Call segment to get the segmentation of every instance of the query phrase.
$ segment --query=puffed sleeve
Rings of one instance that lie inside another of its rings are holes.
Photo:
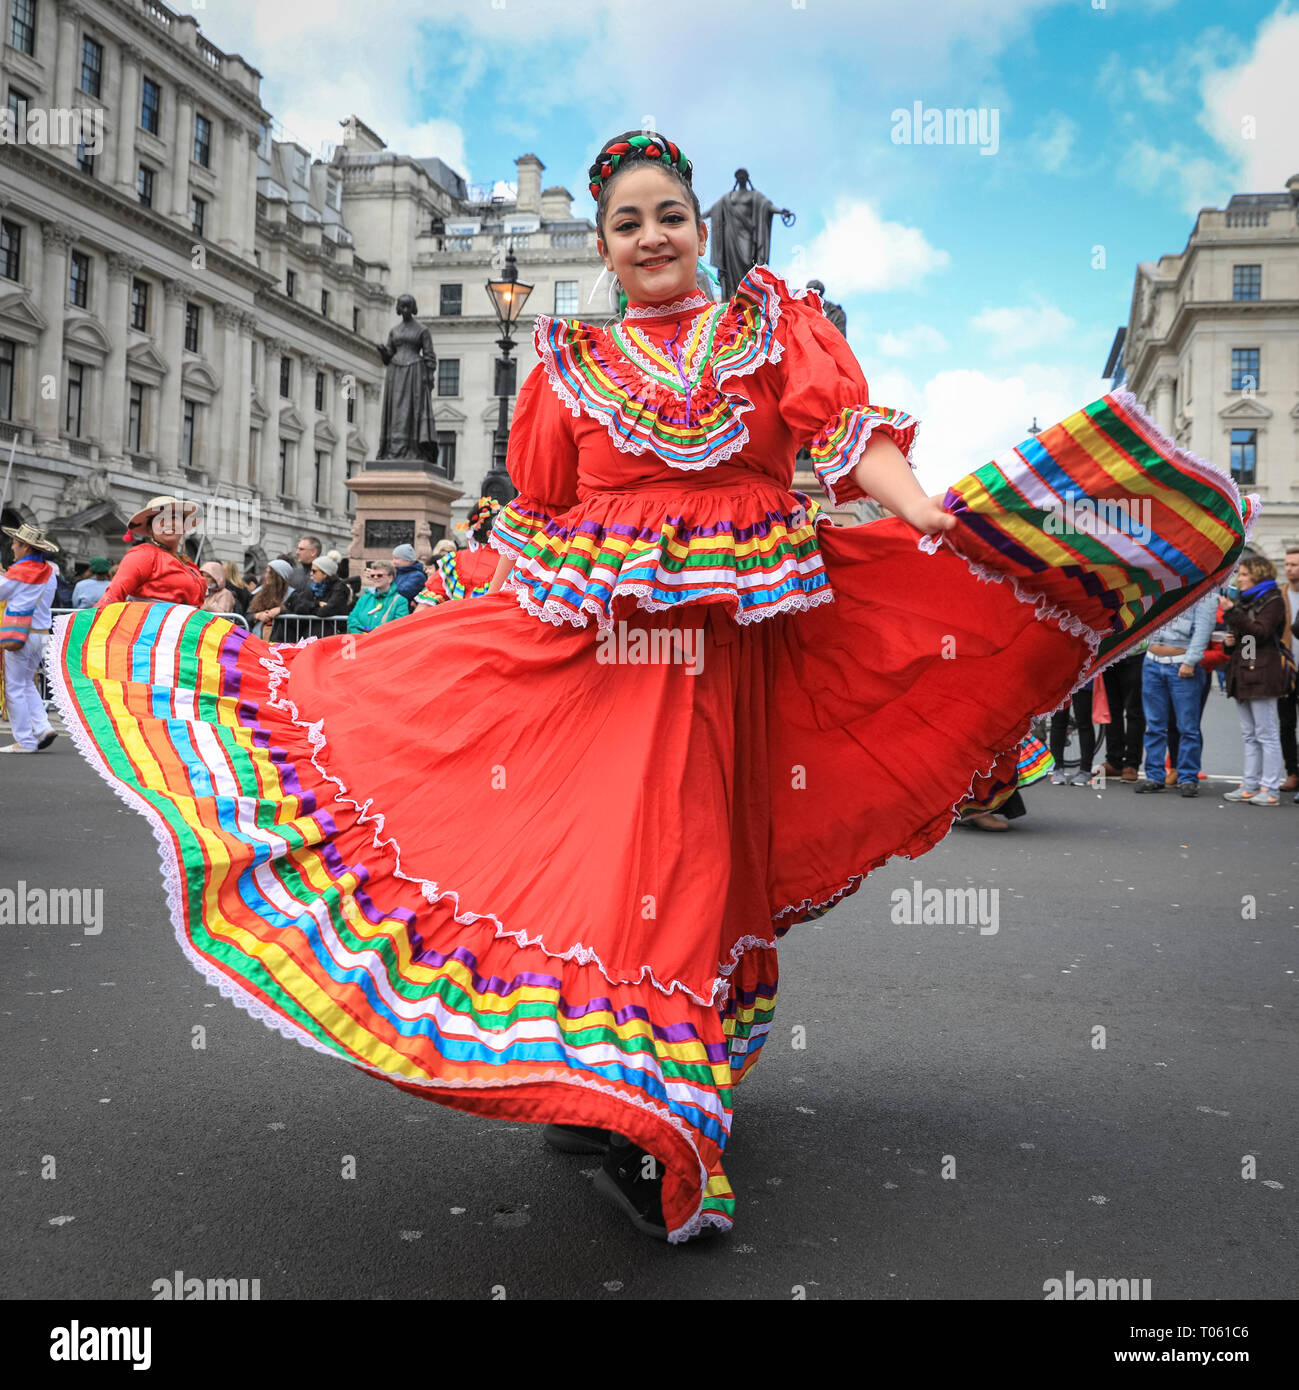
[[[543,365],[538,363],[525,381],[519,393],[510,430],[507,469],[520,494],[498,512],[490,538],[493,548],[514,560],[553,519],[577,503],[577,449],[571,426],[571,414],[549,386]]]
[[[145,583],[153,577],[159,552],[155,546],[147,544],[138,544],[128,551],[119,564],[116,574],[96,606],[102,608],[114,603],[121,602],[136,594]]]
[[[782,418],[811,456],[813,469],[832,502],[838,506],[865,498],[851,474],[874,432],[884,430],[914,467],[912,454],[919,421],[904,411],[871,404],[864,374],[845,338],[822,314],[818,295],[810,291],[805,299],[786,299],[783,308],[784,372],[780,407]]]

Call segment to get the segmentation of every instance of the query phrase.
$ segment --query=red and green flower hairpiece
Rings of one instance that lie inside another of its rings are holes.
[[[612,142],[603,150],[589,169],[589,188],[593,198],[598,202],[602,188],[618,169],[623,160],[634,155],[649,161],[658,161],[677,170],[689,183],[693,165],[674,143],[654,134],[639,134]]]

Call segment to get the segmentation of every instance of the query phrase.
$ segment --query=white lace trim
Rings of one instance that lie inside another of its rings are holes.
[[[566,602],[548,598],[540,603],[534,599],[517,571],[512,571],[502,587],[515,593],[519,606],[531,615],[558,627],[566,623],[581,630],[589,627],[586,612],[595,615],[598,631],[611,631],[614,625],[611,610],[615,599],[624,595],[637,597],[636,607],[648,611],[662,611],[682,607],[715,607],[696,595],[688,600],[659,601],[652,598],[653,584],[633,580],[614,585],[607,604],[598,596],[584,595],[576,610]],[[812,593],[794,589],[774,605],[747,609],[740,603],[738,590],[719,588],[705,592],[737,601],[737,612],[728,615],[739,626],[749,625],[783,613],[804,611],[834,599],[834,593],[827,583],[826,587]]]
[[[711,1222],[729,1227],[729,1219],[702,1210],[709,1178],[687,1123],[668,1108],[646,1097],[625,1093],[589,1077],[546,1069],[522,1077],[477,1080],[417,1077],[384,1070],[326,1046],[300,1026],[260,1002],[253,994],[202,957],[187,938],[181,883],[185,872],[164,817],[133,787],[119,779],[103,759],[67,687],[61,660],[66,628],[76,615],[58,617],[44,656],[47,677],[61,718],[79,753],[118,797],[147,820],[156,844],[174,936],[191,965],[226,999],[287,1039],[373,1075],[429,1089],[503,1090],[513,1086],[537,1084],[568,1084],[599,1093],[652,1114],[668,1123],[684,1137],[698,1164],[698,1202],[693,1217],[668,1236],[671,1243],[684,1242]],[[279,703],[296,726],[306,730],[312,745],[311,761],[320,773],[345,791],[341,782],[323,771],[315,759],[315,748],[324,746],[323,720],[313,723],[299,719],[294,703],[286,699]],[[383,816],[371,815],[351,799],[338,795],[334,798],[363,812],[357,820],[378,820],[373,843],[378,848]],[[266,670],[287,673],[276,647],[301,643],[271,646],[274,661],[260,660]],[[433,902],[422,880],[398,872],[397,876],[420,883],[425,897]],[[724,1132],[729,1134],[729,1117],[720,1116]],[[547,1122],[563,1122],[558,1113]]]
[[[817,473],[834,506],[848,505],[837,497],[834,486],[854,468],[877,429],[884,429],[890,432],[898,428],[894,423],[878,417],[867,417],[868,428],[852,447],[846,459],[824,474]],[[904,455],[906,462],[915,471],[914,453],[920,426],[920,422],[912,417],[913,424],[905,427],[912,431],[911,441]],[[873,408],[868,406],[858,409],[869,410]]]
[[[715,302],[697,290],[683,298],[662,305],[646,304],[629,305],[623,316],[623,320],[634,319],[649,319],[667,316],[690,309],[711,307]]]

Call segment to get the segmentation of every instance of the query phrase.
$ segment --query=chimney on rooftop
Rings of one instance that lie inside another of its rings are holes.
[[[535,154],[528,153],[515,160],[517,172],[517,196],[516,211],[521,214],[534,214],[541,216],[541,175],[545,166]]]

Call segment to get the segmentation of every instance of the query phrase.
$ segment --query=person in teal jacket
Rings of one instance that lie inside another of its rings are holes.
[[[347,630],[353,634],[372,631],[385,622],[408,615],[410,611],[409,601],[393,587],[395,574],[394,567],[390,562],[381,560],[366,562],[364,573],[365,585],[349,615]]]

